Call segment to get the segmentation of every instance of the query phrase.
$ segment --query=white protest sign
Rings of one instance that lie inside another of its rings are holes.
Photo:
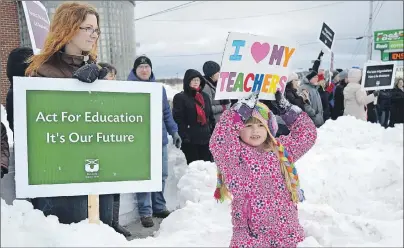
[[[222,60],[221,69],[217,85],[215,98],[216,100],[227,99],[239,99],[249,96],[251,92],[260,91],[259,99],[274,100],[274,96],[278,88],[283,93],[288,79],[288,75],[291,70],[291,65],[296,53],[297,47],[296,43],[284,40],[274,37],[259,36],[250,34],[236,33],[230,33],[227,40]]]
[[[18,198],[108,194],[162,191],[162,117],[162,85],[157,83],[98,80],[91,84],[83,83],[75,79],[44,78],[38,77],[14,77],[14,98],[19,100],[14,102],[15,121],[15,166],[16,194]]]
[[[22,1],[22,5],[23,7],[29,33],[31,43],[34,54],[38,54],[43,47],[47,35],[50,27],[50,23],[47,11],[44,5],[39,1]]]
[[[393,89],[394,87],[394,83],[396,71],[396,66],[395,62],[371,62],[364,65],[362,78],[361,85],[366,91],[372,90],[376,90]]]

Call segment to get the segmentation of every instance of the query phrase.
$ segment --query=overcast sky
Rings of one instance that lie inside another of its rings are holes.
[[[327,23],[336,33],[333,48],[336,68],[348,68],[354,66],[362,66],[367,57],[366,52],[367,40],[349,39],[365,35],[368,24],[370,6],[368,1],[327,1],[295,2],[285,1],[281,2],[269,1],[203,1],[193,3],[182,9],[150,17],[136,21],[135,29],[136,41],[141,46],[137,48],[137,55],[146,54],[151,58],[153,65],[153,70],[157,78],[163,78],[182,77],[185,71],[190,68],[197,69],[202,73],[202,64],[208,60],[214,60],[220,64],[228,32],[233,31],[268,36],[274,36],[295,41],[300,45],[296,53],[293,70],[306,69],[312,67],[310,61],[316,58],[319,52],[323,47],[318,41],[322,22]],[[374,14],[373,31],[392,29],[403,29],[403,1],[374,1]],[[135,19],[186,3],[185,1],[138,1],[135,10]],[[321,67],[329,68],[329,55],[326,51]],[[373,51],[373,59],[380,59],[380,51]]]

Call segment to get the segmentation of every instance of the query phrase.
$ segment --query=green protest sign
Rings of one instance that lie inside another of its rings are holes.
[[[160,84],[136,82],[97,81],[92,84],[85,84],[73,79],[15,78],[15,97],[25,100],[15,104],[15,112],[19,113],[16,119],[15,131],[16,149],[16,170],[17,192],[20,196],[30,197],[47,196],[145,192],[161,190],[161,173],[162,89]]]

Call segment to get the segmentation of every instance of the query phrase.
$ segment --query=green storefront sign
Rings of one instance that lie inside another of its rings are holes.
[[[404,34],[403,29],[394,29],[396,30],[391,30],[375,31],[374,34],[374,46],[375,50],[385,50],[400,49],[404,49]]]
[[[146,180],[150,180],[150,159],[151,155],[150,142],[150,94],[142,93],[107,92],[26,90],[27,119],[28,179],[29,185],[60,184]]]

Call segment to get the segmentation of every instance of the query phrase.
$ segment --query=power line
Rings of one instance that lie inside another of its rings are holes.
[[[374,15],[374,19],[372,21],[372,25],[373,25],[384,3],[385,2],[379,1],[378,1],[374,10],[373,11],[372,15]],[[359,54],[359,50],[361,46],[364,39],[364,38],[356,45],[354,52],[351,58],[351,63]],[[367,37],[366,33],[367,33],[370,27],[369,23],[368,23],[364,31],[364,33],[363,37],[366,37]]]
[[[263,17],[277,15],[281,15],[296,12],[300,12],[313,9],[325,7],[344,3],[346,2],[334,2],[336,3],[325,4],[312,7],[305,8],[292,10],[288,11],[273,13],[264,14],[260,15],[245,16],[239,17],[233,17],[217,18],[189,20],[149,20],[147,21],[151,21],[176,22],[194,22],[209,21],[213,21],[232,20],[241,19],[258,18]]]
[[[151,57],[160,57],[158,58],[167,57],[181,57],[198,56],[204,56],[219,55],[224,53],[222,52],[215,52],[213,53],[206,53],[188,54],[181,54],[163,55],[155,55],[157,56],[149,55],[147,56]],[[299,44],[299,46],[305,46],[315,44],[320,44],[319,41],[314,41],[312,42]],[[353,40],[357,38],[353,37],[347,37],[345,38],[340,38],[335,40]]]
[[[188,7],[189,7],[189,5],[196,2],[197,1],[193,1],[189,2],[172,7],[161,11],[144,16],[134,20],[137,21],[150,17],[157,15],[162,14],[173,11],[181,9]],[[201,3],[203,2],[198,2]]]

